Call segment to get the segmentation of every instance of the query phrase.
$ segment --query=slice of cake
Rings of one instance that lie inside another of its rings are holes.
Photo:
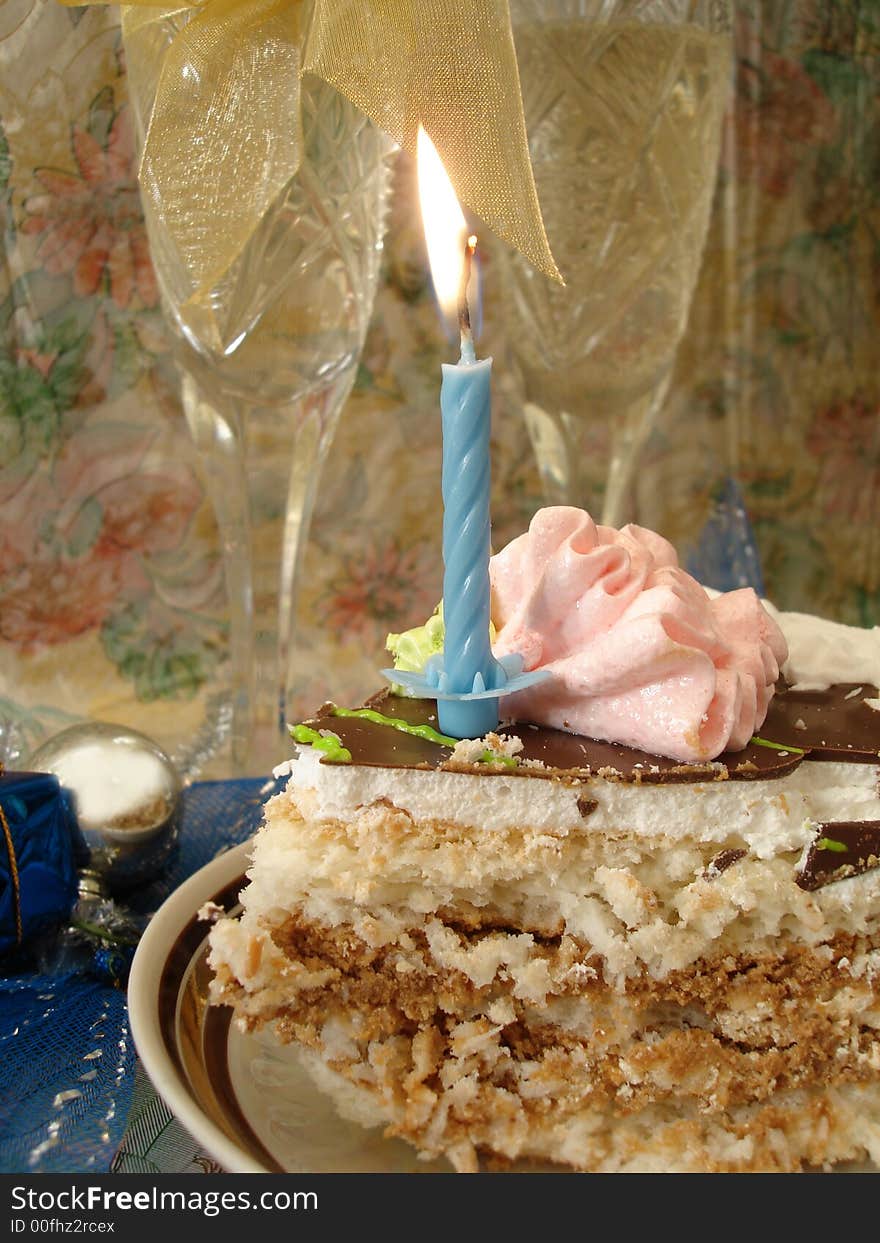
[[[528,667],[549,667],[553,679],[504,703],[508,722],[484,739],[456,742],[437,733],[436,704],[384,692],[360,710],[327,705],[301,729],[286,789],[267,804],[239,920],[223,920],[212,930],[213,997],[249,1029],[272,1024],[279,1040],[297,1043],[307,1064],[346,1116],[406,1138],[427,1158],[444,1154],[463,1172],[486,1162],[536,1161],[595,1171],[785,1171],[880,1155],[880,691],[880,633],[762,609],[751,591],[712,599],[679,569],[666,542],[635,527],[612,533],[572,510],[539,514],[527,535],[492,560],[497,651],[520,649]]]

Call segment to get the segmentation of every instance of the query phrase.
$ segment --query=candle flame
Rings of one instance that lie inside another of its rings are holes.
[[[418,179],[421,210],[432,280],[439,305],[444,316],[451,321],[456,318],[465,260],[464,256],[465,244],[474,249],[477,237],[468,234],[466,221],[452,185],[433,142],[420,126],[417,141]]]

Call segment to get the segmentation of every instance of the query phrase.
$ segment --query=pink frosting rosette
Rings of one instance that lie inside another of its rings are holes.
[[[539,510],[526,531],[490,560],[496,657],[519,652],[527,670],[546,669],[553,677],[504,700],[502,710],[518,718],[688,762],[704,761],[745,746],[764,721],[787,650],[785,637],[750,587],[710,598],[700,584],[679,566],[675,548],[661,536],[632,524],[619,530],[596,525],[586,512],[568,506]]]

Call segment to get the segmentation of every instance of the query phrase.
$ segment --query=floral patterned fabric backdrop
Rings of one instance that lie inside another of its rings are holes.
[[[6,0],[0,7],[0,198],[5,262],[0,270],[0,753],[15,761],[43,737],[84,716],[122,721],[152,734],[184,761],[216,735],[223,712],[227,630],[220,551],[199,461],[184,422],[140,212],[123,56],[116,9],[65,9],[50,0]],[[880,8],[855,0],[737,0],[735,33],[736,79],[704,265],[669,399],[645,453],[629,517],[664,532],[710,581],[712,539],[742,499],[760,557],[764,588],[776,603],[867,626],[880,622],[880,385],[875,346],[880,326]],[[295,714],[305,715],[324,697],[353,700],[377,688],[386,633],[422,621],[441,596],[439,366],[449,355],[429,291],[411,164],[399,160],[383,276],[359,374],[324,471],[300,598]],[[541,502],[538,472],[505,366],[504,308],[493,302],[491,243],[485,262],[484,350],[497,359],[493,437],[493,530],[496,547],[518,533]],[[603,428],[596,428],[595,506],[604,483]],[[222,749],[203,772],[224,772]]]
[[[736,76],[709,239],[674,384],[642,472],[637,515],[685,549],[724,503],[725,481],[732,474],[738,481],[759,552],[767,594],[783,607],[814,612],[863,627],[880,622],[880,381],[876,348],[880,303],[880,7],[855,0],[789,0],[783,3],[738,0],[735,6]]]

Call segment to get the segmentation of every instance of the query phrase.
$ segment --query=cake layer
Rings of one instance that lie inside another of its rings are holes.
[[[809,1087],[776,1094],[769,1102],[733,1107],[722,1115],[683,1110],[676,1104],[653,1106],[628,1116],[611,1116],[586,1100],[563,1114],[555,1115],[555,1102],[551,1097],[544,1112],[529,1111],[525,1130],[507,1100],[486,1102],[486,1110],[470,1106],[460,1118],[446,1118],[450,1137],[444,1153],[460,1173],[508,1167],[514,1162],[545,1168],[547,1164],[596,1173],[794,1173],[806,1170],[824,1170],[848,1161],[862,1161],[867,1153],[877,1162],[880,1127],[880,1091],[875,1080],[871,1083],[843,1084],[833,1087]],[[377,1104],[375,1092],[328,1065],[317,1052],[301,1051],[302,1060],[320,1089],[333,1099],[340,1116],[362,1126],[384,1126],[389,1135],[405,1137],[418,1146],[417,1134],[405,1123],[389,1122],[386,1108]],[[470,1139],[476,1132],[487,1138],[477,1152]]]
[[[534,834],[547,833],[560,838],[588,827],[591,835],[613,837],[622,833],[649,839],[697,839],[712,844],[735,838],[762,858],[803,846],[811,837],[805,821],[877,819],[880,814],[877,767],[868,764],[819,761],[801,765],[786,775],[756,782],[723,780],[636,784],[609,780],[601,774],[580,777],[568,774],[546,782],[529,781],[523,772],[500,769],[481,776],[473,772],[325,764],[317,751],[305,750],[292,763],[296,802],[308,819],[344,821],[369,805],[390,804],[406,812],[415,823],[441,821],[495,833],[517,828]]]
[[[772,782],[755,783],[734,781],[643,787],[599,780],[576,786],[497,775],[482,778],[463,773],[402,773],[399,787],[384,786],[384,771],[321,765],[307,751],[298,762],[290,786],[269,802],[255,845],[250,885],[243,897],[242,936],[248,937],[259,920],[274,928],[294,906],[321,924],[371,928],[367,939],[389,944],[415,924],[437,939],[435,952],[478,980],[501,964],[537,1002],[548,990],[527,971],[533,937],[569,935],[592,947],[608,980],[620,982],[644,969],[658,978],[708,955],[772,951],[780,934],[812,946],[843,932],[855,935],[876,926],[880,909],[880,868],[810,891],[801,885],[799,868],[830,807],[845,808],[849,819],[880,819],[875,770],[869,765],[814,762]],[[452,912],[460,925],[497,929],[494,941],[469,958],[443,931],[443,917]],[[511,799],[517,807],[509,822],[467,824],[429,814],[444,799],[450,813],[478,819],[484,793],[489,811]],[[539,809],[546,796],[557,826]],[[584,794],[596,805],[584,814]]]
[[[810,948],[781,938],[776,953],[719,956],[654,981],[644,970],[621,988],[608,986],[597,955],[571,937],[532,938],[520,971],[551,982],[542,1002],[521,995],[517,977],[502,967],[478,980],[448,961],[443,942],[456,941],[462,966],[503,934],[447,923],[431,931],[412,926],[390,944],[364,939],[374,929],[316,923],[298,909],[273,928],[262,922],[247,937],[236,924],[221,925],[214,943],[215,991],[247,1026],[273,1022],[278,1036],[311,1050],[318,1081],[357,1109],[359,1120],[371,1120],[410,1140],[426,1156],[445,1154],[461,1169],[474,1168],[477,1152],[497,1158],[560,1161],[582,1169],[793,1169],[802,1163],[880,1154],[877,1075],[880,1064],[880,937],[842,936]],[[862,1101],[857,1127],[852,1125],[858,1098]]]
[[[279,1037],[311,1050],[319,1080],[358,1111],[410,1140],[426,1157],[445,1153],[459,1169],[473,1168],[478,1157],[563,1162],[582,1169],[793,1169],[804,1163],[880,1154],[877,1075],[880,1065],[880,868],[807,892],[797,883],[798,841],[766,858],[748,848],[741,833],[714,842],[698,817],[680,838],[600,827],[595,811],[558,833],[520,827],[485,829],[445,820],[417,820],[385,798],[347,810],[347,820],[302,817],[298,800],[317,796],[297,783],[324,770],[308,758],[287,791],[270,800],[256,843],[242,918],[220,922],[212,932],[213,999],[235,1007],[237,1021],[250,1027],[272,1024]],[[603,781],[603,789],[647,799],[756,792],[754,782],[638,787]],[[819,799],[826,767],[872,776],[868,765],[806,764],[780,783],[815,774]],[[412,776],[494,784],[497,778],[440,772]],[[525,788],[556,789],[556,783],[508,780]]]

